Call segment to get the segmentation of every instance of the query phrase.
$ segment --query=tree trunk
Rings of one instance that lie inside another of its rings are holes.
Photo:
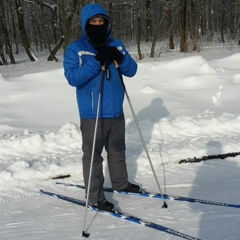
[[[12,25],[12,29],[13,33],[12,32],[14,42],[15,44],[16,49],[15,53],[18,54],[19,54],[19,43],[17,39],[17,32],[15,20],[14,13],[12,10],[12,8],[10,12],[11,12]]]
[[[225,0],[223,0],[221,1],[222,5],[221,18],[221,25],[220,30],[222,43],[225,43],[224,35],[225,23],[225,16],[226,12],[225,7]]]
[[[207,41],[212,42],[213,38],[213,25],[214,27],[213,20],[213,9],[212,0],[207,0],[205,4],[206,18],[205,24],[207,36]]]
[[[26,52],[28,56],[31,61],[35,61],[36,59],[31,49],[28,37],[26,31],[24,22],[24,18],[22,9],[22,5],[20,0],[15,0],[16,12],[17,12],[18,24],[19,29],[22,41],[23,47],[24,47]]]
[[[159,35],[162,28],[164,22],[168,15],[168,6],[167,6],[165,11],[157,27],[153,36],[152,45],[151,47],[150,58],[154,58],[155,47],[156,45],[158,35]]]
[[[57,43],[53,49],[50,53],[49,57],[48,57],[47,61],[51,61],[56,60],[54,61],[58,62],[58,60],[55,56],[55,55],[60,48],[64,42],[64,37],[62,36]]]
[[[0,65],[8,65],[7,59],[5,57],[3,47],[3,43],[1,42],[1,38],[0,41],[0,56],[2,60],[1,62],[0,60]]]
[[[4,4],[2,1],[0,8],[0,25],[2,29],[2,32],[4,36],[5,42],[5,46],[6,52],[8,55],[10,59],[11,64],[15,64],[16,63],[13,55],[11,41],[10,42],[9,32],[7,28],[7,24],[5,14],[5,10]],[[3,62],[6,63],[5,59],[2,58]],[[3,53],[3,46],[2,48],[2,55]],[[3,43],[2,46],[4,45]]]
[[[113,11],[113,4],[112,0],[109,0],[108,12],[109,14],[110,19],[112,19]]]
[[[188,28],[189,16],[188,12],[189,12],[188,8],[189,8],[188,4],[188,0],[180,0],[180,52],[187,52],[188,50]]]
[[[170,49],[174,49],[174,44],[173,29],[172,13],[172,4],[171,0],[167,1],[169,2],[169,8],[167,10],[168,19],[168,23],[169,31],[168,29],[169,41],[169,47]]]
[[[136,13],[136,40],[137,46],[138,56],[139,60],[142,60],[142,56],[140,44],[141,42],[141,16],[140,3],[138,0],[134,2],[136,3],[135,4],[136,8],[135,7]]]
[[[146,5],[145,3],[146,9],[146,42],[149,42],[152,35],[152,25],[151,10],[151,6],[152,0],[146,0]]]
[[[200,46],[199,46],[201,39],[201,20],[202,0],[197,0],[196,18],[195,27],[195,35],[193,47],[193,51],[198,51],[199,53],[200,49]]]
[[[74,1],[70,4],[71,8],[72,9],[65,9],[66,5],[65,6],[64,1],[59,3],[60,5],[61,10],[62,14],[63,26],[62,25],[64,40],[64,46],[63,44],[64,52],[65,52],[67,47],[69,44],[69,35],[72,23],[72,21],[75,11],[80,8],[79,7],[80,1],[78,0],[72,0]]]

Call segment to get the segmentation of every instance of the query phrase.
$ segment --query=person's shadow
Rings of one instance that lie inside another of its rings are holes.
[[[159,184],[165,186],[165,172],[163,160],[161,156],[161,146],[163,141],[162,136],[161,127],[159,123],[160,120],[169,116],[169,112],[164,104],[163,100],[160,98],[156,98],[152,100],[149,106],[146,107],[137,113],[136,116],[140,129],[144,142],[146,145],[151,161],[156,160],[154,154],[151,154],[150,149],[148,149],[148,144],[150,143],[153,136],[157,132],[158,137],[158,141],[161,135],[161,140],[154,143],[154,147],[157,153],[158,157],[157,161],[158,165],[158,168],[160,163],[163,170],[164,182]],[[144,149],[134,118],[130,123],[127,123],[126,128],[126,143],[127,149],[126,153],[127,165],[129,172],[129,180],[136,183],[135,178],[137,174],[138,166],[141,166],[141,170],[143,167],[142,161],[146,167],[146,168],[151,170],[149,161],[147,160],[147,156]],[[138,179],[137,183],[142,187],[143,182],[142,184]],[[153,164],[155,169],[156,165],[157,164]],[[159,163],[159,157],[161,158]]]
[[[133,117],[129,123],[127,118],[126,121],[126,161],[128,173],[128,180],[132,183],[138,184],[142,188],[144,183],[140,179],[136,179],[138,168],[138,166],[141,166],[141,170],[143,169],[142,160],[149,170],[148,174],[152,174],[152,178],[154,179],[154,177],[142,143],[137,128],[136,124]],[[159,123],[158,123],[161,118],[169,117],[169,112],[165,106],[163,100],[160,98],[154,98],[150,104],[150,105],[140,111],[136,115],[137,121],[140,127],[140,130],[144,140],[144,142],[147,146],[150,142],[153,134],[154,128],[158,128],[157,132],[158,140],[160,135],[162,140],[161,128]],[[160,166],[163,171],[163,175],[164,183],[158,179],[160,186],[165,185],[166,187],[165,170],[163,162],[161,155],[161,147],[163,140],[156,143],[157,147],[156,151],[158,155],[157,164],[155,160],[154,169]],[[111,183],[110,181],[106,158],[106,152],[103,156],[105,160],[104,167],[105,171],[105,181],[104,186],[111,187]],[[113,194],[106,193],[107,199],[111,201],[117,207],[118,203],[114,198]],[[150,157],[152,162],[154,156],[149,152]],[[159,157],[161,158],[159,161]]]
[[[212,201],[230,203],[240,205],[239,194],[240,196],[239,187],[239,167],[235,162],[228,158],[223,160],[221,159],[208,160],[204,162],[199,166],[195,166],[199,169],[192,185],[193,186],[189,196],[190,197]],[[239,228],[240,220],[240,213],[239,209],[226,207],[195,203],[189,203],[193,213],[200,217],[198,229],[198,238],[206,240],[217,240],[221,239],[228,240],[235,240],[240,239],[240,232]],[[207,155],[215,155],[222,154],[222,144],[217,141],[209,141],[206,146],[206,151]],[[195,165],[199,163],[191,163]]]

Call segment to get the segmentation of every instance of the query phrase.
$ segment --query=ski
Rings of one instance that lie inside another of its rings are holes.
[[[116,210],[113,212],[111,212],[100,210],[94,207],[88,207],[93,210],[101,213],[108,214],[115,217],[124,219],[134,223],[142,225],[160,231],[182,238],[190,240],[199,240],[201,239],[186,234],[167,227],[157,224],[154,223],[132,215]],[[40,190],[41,193],[57,198],[82,206],[86,206],[86,202],[85,201],[70,197],[59,194],[54,194],[56,193],[49,192],[42,190]]]
[[[174,196],[165,194],[161,195],[160,193],[152,193],[143,191],[138,193],[134,193],[121,191],[113,190],[112,188],[104,187],[104,191],[109,192],[121,194],[133,195],[137,196],[154,198],[158,198],[162,199],[162,195],[165,200],[187,201],[186,202],[198,203],[212,205],[219,206],[236,208],[240,208],[240,205],[213,201],[200,199],[187,197],[178,196]],[[67,183],[57,182],[56,184],[67,186],[75,187],[78,188],[85,189],[85,186],[80,184],[71,184]]]

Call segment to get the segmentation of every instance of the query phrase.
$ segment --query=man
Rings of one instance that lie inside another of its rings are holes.
[[[81,11],[82,37],[68,46],[64,59],[64,64],[65,76],[71,86],[76,87],[77,100],[78,104],[81,123],[82,143],[83,156],[82,160],[84,181],[87,189],[90,170],[94,137],[96,133],[96,139],[94,152],[92,173],[90,185],[89,200],[88,205],[97,207],[102,210],[113,211],[114,205],[106,200],[103,189],[104,178],[102,166],[103,159],[101,155],[103,148],[105,147],[107,154],[110,179],[114,190],[120,190],[132,192],[139,192],[139,186],[128,182],[128,177],[125,159],[125,121],[123,111],[124,89],[121,78],[122,74],[128,77],[134,76],[137,70],[137,64],[129,54],[122,42],[120,40],[112,38],[112,32],[110,20],[106,11],[99,4],[88,4]],[[97,132],[95,133],[95,126],[98,106],[99,110]],[[99,91],[101,98],[99,102]],[[118,65],[119,69],[114,66]]]

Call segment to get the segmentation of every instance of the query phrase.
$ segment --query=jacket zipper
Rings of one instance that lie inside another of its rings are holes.
[[[94,111],[94,92],[93,91],[91,92],[92,98],[92,111]]]

